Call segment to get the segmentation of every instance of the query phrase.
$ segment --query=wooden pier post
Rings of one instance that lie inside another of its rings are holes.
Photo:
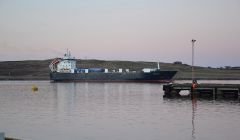
[[[213,99],[215,100],[217,97],[217,88],[215,88],[217,87],[213,88]]]
[[[240,88],[238,88],[238,100],[240,100]]]

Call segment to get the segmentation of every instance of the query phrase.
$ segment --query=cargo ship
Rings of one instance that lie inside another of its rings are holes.
[[[72,57],[70,52],[68,50],[67,52],[63,58],[56,58],[50,63],[49,67],[51,71],[50,72],[50,80],[56,82],[74,81],[85,82],[91,82],[89,81],[96,82],[149,82],[166,83],[171,82],[173,77],[177,72],[178,71],[166,71],[160,70],[159,63],[156,63],[157,68],[144,68],[140,71],[131,71],[127,69],[110,70],[106,68],[77,68],[76,65],[76,58]]]

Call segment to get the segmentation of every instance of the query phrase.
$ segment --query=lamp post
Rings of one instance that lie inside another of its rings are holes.
[[[192,83],[194,83],[194,43],[197,41],[194,39],[191,40],[192,44]]]

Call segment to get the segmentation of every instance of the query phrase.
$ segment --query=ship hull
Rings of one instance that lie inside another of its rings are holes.
[[[60,73],[54,72],[50,73],[50,80],[54,81],[55,82],[64,82],[68,81],[79,82],[147,82],[166,83],[171,82],[171,81],[173,77],[176,73],[176,71],[156,71],[148,73],[140,72],[131,73],[133,72],[127,73],[103,73],[99,72],[83,73]]]

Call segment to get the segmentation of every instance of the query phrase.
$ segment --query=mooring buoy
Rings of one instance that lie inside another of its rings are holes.
[[[38,91],[38,87],[34,85],[32,87],[32,91]]]

